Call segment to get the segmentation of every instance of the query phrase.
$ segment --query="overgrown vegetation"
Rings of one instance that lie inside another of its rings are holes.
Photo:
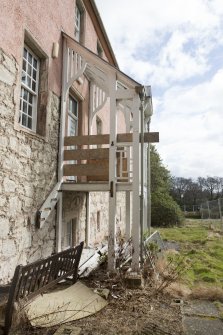
[[[223,239],[222,230],[219,230],[218,226],[213,223],[203,224],[201,220],[187,220],[187,226],[180,228],[164,228],[159,230],[164,240],[173,241],[178,244],[180,255],[186,259],[190,266],[183,276],[183,281],[192,288],[202,286],[207,288],[216,287],[223,290]]]
[[[152,205],[151,210],[152,224],[156,226],[165,226],[178,225],[182,223],[183,219],[183,215],[180,208],[170,195],[170,175],[168,170],[164,166],[157,151],[154,146],[151,146],[151,199]]]

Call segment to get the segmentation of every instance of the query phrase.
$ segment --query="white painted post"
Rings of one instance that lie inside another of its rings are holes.
[[[59,148],[58,163],[58,181],[61,181],[63,177],[63,163],[64,143],[65,130],[66,112],[66,96],[67,90],[66,86],[67,82],[67,69],[68,53],[67,42],[65,38],[63,40],[63,65],[62,88],[62,98],[61,105],[60,128]],[[62,214],[63,200],[62,202],[63,197],[62,192],[61,193],[58,200],[57,207],[57,212],[56,235],[56,250],[57,252],[61,251],[62,245],[61,246],[62,236]]]
[[[139,113],[140,102],[138,94],[136,94],[133,100],[133,184],[132,207],[132,238],[133,244],[132,267],[132,271],[139,271],[140,242],[140,201],[139,192],[140,184],[139,186],[140,178],[140,159],[139,150],[140,150],[139,143],[139,129],[140,111]]]
[[[86,192],[86,234],[85,239],[86,243],[86,247],[89,247],[90,237],[90,192]]]
[[[116,76],[110,72],[109,77],[109,85],[110,107],[110,135],[109,158],[109,183],[110,187],[109,202],[109,224],[108,247],[108,270],[112,272],[115,268],[115,257],[116,223],[116,151],[117,129],[117,123],[116,100]]]
[[[144,221],[145,219],[144,214],[144,204],[145,206],[144,197],[144,165],[145,159],[144,140],[144,105],[141,101],[140,112],[140,135],[141,139],[140,148],[141,152],[140,159],[140,181],[141,185],[140,198],[140,256],[141,264],[143,264],[143,239]]]
[[[56,229],[56,252],[60,252],[62,249],[62,219],[63,221],[62,213],[63,203],[62,199],[63,197],[62,192],[60,192],[57,204],[57,212]]]
[[[201,214],[201,218],[203,221],[203,210],[202,205],[201,203],[200,210]],[[184,212],[185,212],[185,211],[184,210]]]
[[[92,82],[90,82],[90,97],[89,110],[88,125],[88,135],[91,135],[92,133],[92,127],[93,111],[93,102],[94,98],[93,95],[94,83]]]
[[[221,222],[223,222],[222,215],[221,204],[221,200],[219,197],[218,202],[219,210],[219,214]]]
[[[125,205],[126,209],[125,217],[126,221],[126,230],[125,232],[126,240],[130,240],[129,239],[131,236],[131,214],[130,216],[131,210],[131,195],[130,191],[126,191]]]
[[[90,239],[90,231],[91,227],[90,220],[90,206],[91,202],[90,198],[91,196],[90,192],[87,192],[86,195],[86,247],[90,246],[89,245]],[[90,95],[89,104],[88,123],[88,135],[92,135],[92,129],[93,111],[93,102],[94,98],[93,96],[94,84],[91,80],[90,85]],[[92,146],[88,146],[89,149]]]
[[[131,193],[130,191],[126,191],[125,207],[126,209],[126,221],[125,234],[126,240],[129,240],[131,236]],[[125,105],[125,113],[126,131],[128,133],[130,133],[131,126],[130,123],[130,111],[129,107]],[[128,173],[130,173],[129,168],[130,170],[130,147],[128,147],[127,150]]]
[[[209,220],[211,217],[210,209],[209,202],[210,201],[207,201],[207,206],[208,210]]]

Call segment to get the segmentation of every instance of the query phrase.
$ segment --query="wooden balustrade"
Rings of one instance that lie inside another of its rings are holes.
[[[77,148],[65,149],[64,152],[64,161],[68,162],[64,164],[63,171],[64,177],[72,176],[81,177],[86,176],[88,181],[109,181],[109,148],[81,148],[83,146],[89,146],[102,145],[106,146],[110,145],[110,134],[103,134],[104,135],[69,136],[64,138],[64,147],[71,147],[75,146]],[[128,167],[127,160],[125,157],[121,159],[117,157],[117,177],[123,182],[128,180]],[[117,143],[121,146],[126,143],[131,146],[132,145],[133,135],[132,133],[124,133],[122,134],[117,134]],[[144,133],[144,143],[150,143],[159,142],[159,133],[157,132]],[[124,173],[121,177],[120,173],[120,166],[123,166]]]

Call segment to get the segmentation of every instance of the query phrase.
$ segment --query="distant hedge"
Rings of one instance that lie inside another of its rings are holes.
[[[197,219],[201,219],[201,213],[199,212],[185,212],[184,214],[186,218]]]

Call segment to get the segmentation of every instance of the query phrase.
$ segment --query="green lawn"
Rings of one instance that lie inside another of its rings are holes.
[[[200,284],[207,286],[215,286],[223,288],[223,233],[220,229],[219,223],[203,222],[200,220],[186,220],[185,225],[180,228],[166,228],[158,229],[162,236],[163,240],[174,241],[178,243],[180,248],[180,255],[184,257],[187,264],[187,269],[183,275],[182,280],[190,286],[194,286]]]

